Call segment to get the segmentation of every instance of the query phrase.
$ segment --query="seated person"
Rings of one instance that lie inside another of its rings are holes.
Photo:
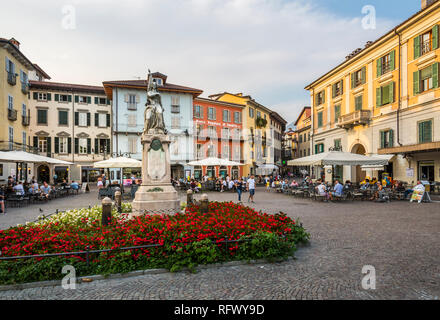
[[[319,178],[318,183],[318,184],[316,188],[318,195],[321,196],[325,197],[325,200],[327,200],[328,195],[326,191],[326,187],[324,183]]]
[[[425,192],[425,186],[420,182],[422,181],[417,181],[417,185],[412,189],[406,190],[405,192],[404,199],[407,199],[408,195],[410,195],[415,192],[413,191]]]
[[[231,179],[229,182],[228,188],[230,191],[234,188],[234,184],[235,185],[233,180]]]
[[[290,187],[297,187],[300,185],[295,181],[297,180],[293,180],[291,184],[290,183]]]
[[[370,186],[370,182],[368,178],[367,180],[366,178],[365,183],[363,183],[360,189],[363,190],[367,190]]]
[[[23,184],[24,183],[20,182],[18,184],[13,187],[14,192],[18,195],[19,195],[23,196],[25,193],[24,189]]]
[[[79,190],[79,184],[77,182],[73,181],[72,182],[70,186],[73,190]]]
[[[44,182],[42,186],[40,188],[43,198],[44,197],[48,199],[49,198],[52,191],[51,187],[46,183],[48,182]]]
[[[65,179],[64,178],[62,184],[61,182],[61,187],[65,188],[67,185],[67,183]]]
[[[331,201],[334,197],[341,197],[343,194],[343,188],[342,184],[340,184],[339,180],[335,180],[334,192],[329,193],[329,197]]]

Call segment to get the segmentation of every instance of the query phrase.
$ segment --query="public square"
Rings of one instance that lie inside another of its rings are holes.
[[[20,290],[0,291],[0,299],[219,299],[287,299],[440,299],[440,202],[418,204],[405,201],[394,201],[390,203],[358,202],[326,203],[270,192],[258,187],[254,204],[247,204],[247,193],[243,194],[244,204],[269,213],[283,212],[294,218],[299,218],[311,236],[310,245],[298,249],[293,259],[280,263],[270,263],[201,269],[195,275],[188,272],[166,273],[97,281],[79,284],[75,290],[65,290],[61,286],[24,289]],[[0,224],[3,229],[15,224],[33,220],[40,214],[39,208],[43,209],[44,214],[60,209],[87,207],[99,203],[96,191],[92,190],[91,194],[82,194],[71,198],[57,199],[45,205],[34,205],[24,208],[10,208],[6,216],[0,215]],[[369,264],[376,269],[376,290],[363,290],[361,284],[363,276],[362,267]],[[208,193],[210,201],[237,201],[236,193],[217,193]],[[181,200],[185,201],[185,194],[181,193]]]

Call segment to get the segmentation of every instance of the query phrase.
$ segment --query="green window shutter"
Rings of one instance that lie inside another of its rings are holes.
[[[379,107],[383,104],[381,104],[382,101],[381,92],[381,88],[382,87],[376,89],[376,106]]]
[[[91,121],[91,114],[89,113],[87,113],[87,125],[89,128]]]
[[[72,96],[70,95],[68,95],[68,102],[72,102]]]
[[[110,144],[111,140],[110,139],[106,139],[106,152],[109,154],[111,151],[110,147],[111,148]]]
[[[433,50],[435,50],[439,48],[439,26],[437,25],[435,25],[432,30],[432,44]]]
[[[47,156],[50,157],[51,155],[51,137],[47,137],[46,139],[47,143]]]
[[[74,99],[75,103],[78,103],[79,101],[79,96],[75,95]]]
[[[87,154],[91,154],[91,138],[87,138]]]
[[[393,50],[390,54],[390,68],[391,70],[395,70],[395,50]]]
[[[75,118],[74,122],[75,120],[75,125],[78,126],[79,124],[79,112],[75,112]]]
[[[393,147],[394,145],[394,130],[390,130],[389,133],[389,147]]]
[[[59,137],[55,137],[54,140],[55,140],[54,143],[55,144],[54,146],[55,152],[54,150],[55,154],[59,154]]]
[[[106,126],[109,127],[111,126],[110,119],[110,115],[108,112],[106,115]]]
[[[336,94],[336,84],[333,84],[332,87],[332,98],[335,98]]]
[[[389,96],[390,101],[388,102],[393,103],[394,103],[394,99],[395,83],[393,82],[391,82],[388,87],[389,91]]]
[[[385,144],[385,133],[384,131],[380,131],[380,144],[381,148],[384,148]]]
[[[89,95],[87,98],[87,103],[90,104],[91,104],[91,98]]]
[[[357,111],[362,110],[363,98],[362,94],[361,96],[359,96],[355,97],[355,110]]]
[[[99,154],[99,139],[95,138],[94,141],[95,142],[94,145],[95,151],[94,149],[95,153],[95,154]]]
[[[99,102],[98,97],[94,97],[94,103],[97,105]]]
[[[420,91],[420,71],[417,71],[413,73],[413,91],[414,95],[417,95]]]
[[[378,59],[377,62],[377,77],[380,77],[382,74],[382,64],[381,59]]]
[[[57,101],[58,103],[59,99],[59,94],[55,94],[55,101]]]
[[[74,152],[75,154],[79,154],[79,140],[78,138],[74,138],[74,145],[75,143],[74,148]]]
[[[107,105],[110,105],[110,100],[108,99],[106,99]]]
[[[72,152],[72,138],[69,137],[68,140],[68,153],[71,154]]]
[[[322,103],[325,103],[325,90],[323,90],[322,93]]]
[[[95,113],[95,126],[98,127],[99,125],[99,113]]]
[[[318,145],[315,145],[315,154],[318,154]]]
[[[342,95],[344,91],[344,86],[343,85],[344,81],[342,80],[340,81],[341,95]]]
[[[421,51],[420,42],[420,38],[421,40],[420,36],[416,36],[418,37],[415,37],[413,41],[414,41],[414,59],[418,59],[416,58],[420,57]]]
[[[51,93],[47,93],[47,101],[51,101]]]
[[[36,92],[33,93],[33,98],[34,100],[38,100],[38,93]]]
[[[432,69],[432,78],[433,88],[438,88],[439,84],[438,85],[439,71],[439,63],[437,62],[433,64]]]
[[[318,113],[318,128],[322,127],[323,125],[323,113],[322,111]]]
[[[361,70],[361,78],[362,84],[365,84],[366,82],[366,67],[363,67]]]
[[[351,76],[351,89],[354,89],[355,87],[355,73],[352,73]]]
[[[420,143],[424,142],[423,141],[424,135],[424,124],[425,123],[421,122],[418,124],[419,142]]]
[[[427,121],[423,123],[425,124],[424,128],[424,142],[432,142],[432,121]]]
[[[36,148],[38,148],[38,138],[39,137],[35,136],[33,138],[33,146]]]

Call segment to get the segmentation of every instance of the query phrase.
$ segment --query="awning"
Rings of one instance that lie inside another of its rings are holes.
[[[14,162],[37,163],[59,164],[66,165],[72,165],[73,163],[61,160],[43,156],[22,151],[7,151],[9,152],[0,151],[0,162]]]
[[[138,168],[142,167],[142,162],[135,159],[124,157],[119,157],[117,158],[112,158],[104,161],[96,162],[93,165],[94,168]]]
[[[244,166],[241,163],[227,160],[225,159],[211,157],[201,160],[197,161],[193,161],[186,164],[189,166]]]
[[[384,171],[386,167],[382,166],[372,165],[364,165],[360,168],[364,171],[370,170],[375,171]],[[389,154],[385,154],[381,155],[377,154],[373,154],[372,157],[382,159],[384,159],[388,161],[388,163],[393,161],[396,156],[397,155]]]
[[[363,165],[365,166],[361,166],[362,171],[372,170],[373,171],[384,171],[385,169],[385,167],[383,166],[367,165]]]
[[[330,165],[340,165],[347,166],[368,165],[383,166],[388,164],[388,160],[382,158],[372,157],[351,153],[334,151],[333,151],[317,154],[289,161],[288,164],[290,166],[302,166],[315,165],[319,166]]]

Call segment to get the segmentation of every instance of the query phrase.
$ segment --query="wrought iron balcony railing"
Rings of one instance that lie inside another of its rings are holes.
[[[8,107],[8,120],[12,121],[16,121],[17,119],[17,111],[13,109],[9,109]]]
[[[7,72],[7,82],[11,85],[16,85],[16,74],[11,72]]]

